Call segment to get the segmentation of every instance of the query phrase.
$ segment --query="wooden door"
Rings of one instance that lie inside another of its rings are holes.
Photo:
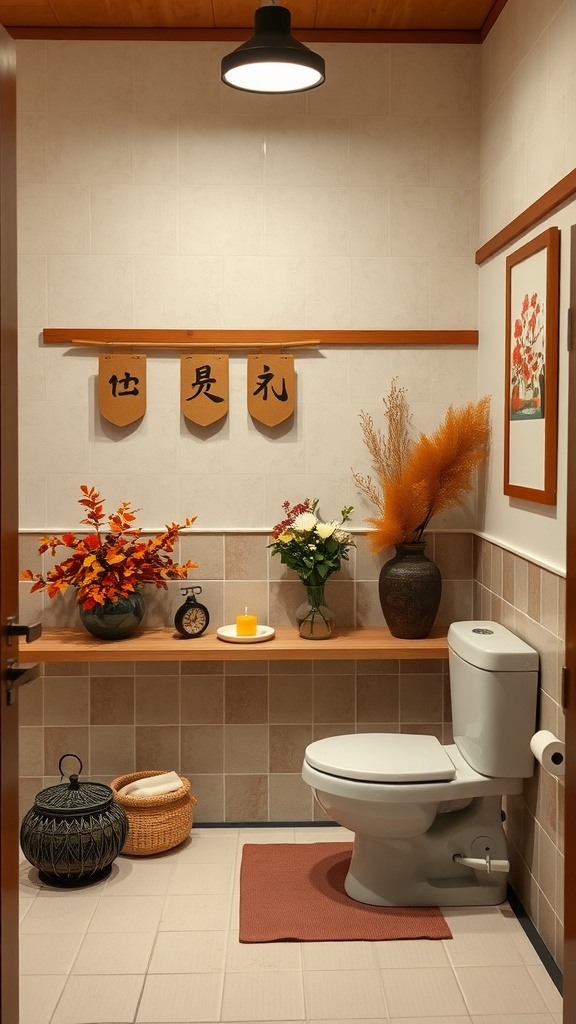
[[[572,348],[569,354],[568,441],[567,545],[566,608],[566,647],[565,714],[567,755],[566,760],[565,799],[565,899],[564,916],[565,930],[563,971],[564,975],[564,1024],[572,1024],[576,1019],[576,225],[571,230],[570,265],[570,331]]]
[[[9,661],[14,658],[15,641],[8,636],[7,624],[10,617],[17,618],[18,606],[17,395],[17,336],[16,253],[16,212],[15,45],[4,28],[0,25],[0,624],[0,827],[1,831],[0,1000],[2,1024],[18,1024],[18,722],[17,699],[8,704],[7,670]]]

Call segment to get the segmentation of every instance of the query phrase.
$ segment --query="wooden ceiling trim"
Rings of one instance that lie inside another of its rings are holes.
[[[250,29],[176,28],[64,27],[28,26],[5,26],[12,39],[85,40],[183,41],[211,41],[242,42],[250,36]],[[303,29],[293,33],[302,42],[412,44],[481,44],[481,31],[456,30],[452,31],[403,30]]]
[[[481,42],[484,42],[489,33],[494,26],[497,20],[503,11],[508,1],[509,0],[495,0],[495,2],[480,30]]]

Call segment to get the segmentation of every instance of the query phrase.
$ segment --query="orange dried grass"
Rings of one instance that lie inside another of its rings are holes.
[[[362,412],[360,418],[364,439],[372,458],[377,479],[352,471],[356,485],[376,506],[379,514],[366,519],[375,530],[369,539],[374,553],[402,542],[420,540],[432,516],[462,503],[465,494],[473,490],[475,470],[487,459],[490,444],[489,395],[455,410],[451,404],[442,424],[430,435],[421,434],[415,443],[409,439],[410,416],[403,387],[398,389],[395,378],[383,406],[389,424],[387,435],[375,429],[371,417]]]

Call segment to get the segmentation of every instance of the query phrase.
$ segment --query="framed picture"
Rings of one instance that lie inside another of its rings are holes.
[[[558,227],[551,227],[508,256],[506,263],[506,349],[504,439],[504,494],[548,505],[556,505],[557,450],[559,279],[560,233]]]

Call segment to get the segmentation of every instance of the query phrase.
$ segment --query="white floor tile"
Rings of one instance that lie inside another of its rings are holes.
[[[114,976],[91,975],[93,976],[72,976],[68,978],[50,1024],[129,1024],[133,1021],[145,977],[136,975]]]
[[[528,971],[543,998],[546,1005],[549,1011],[557,1013],[562,1012],[562,997],[542,964],[536,966],[529,966]]]
[[[170,894],[215,895],[231,894],[232,890],[234,873],[234,864],[229,862],[205,863],[177,863],[171,879],[169,889]]]
[[[354,971],[349,969],[340,971],[304,971],[304,987],[307,1013],[310,1019],[343,1018],[356,1016],[386,1020],[387,1014],[378,971],[372,970]]]
[[[454,931],[452,940],[446,940],[445,947],[452,966],[489,966],[493,964],[508,965],[519,965],[524,963],[521,951],[509,933],[473,932],[466,934]]]
[[[432,968],[449,967],[450,963],[446,950],[453,940],[449,940],[445,942],[434,940],[395,940],[375,942],[374,947],[378,966],[382,968]]]
[[[91,932],[85,936],[72,970],[75,975],[139,974],[144,975],[147,970],[155,938],[155,932],[141,933],[107,933]]]
[[[248,829],[241,830],[238,841],[239,847],[249,844],[266,844],[289,843],[294,842],[294,831],[290,829],[282,830],[264,829],[257,831]]]
[[[301,943],[303,969],[307,971],[320,970],[326,971],[343,970],[374,970],[378,966],[374,949],[375,943],[358,941],[341,941],[339,942],[307,942]]]
[[[49,1024],[56,1005],[66,982],[66,976],[62,975],[42,976],[28,976],[20,978],[20,1024]]]
[[[178,853],[178,864],[187,863],[231,863],[235,861],[238,844],[237,836],[231,839],[220,835],[209,839],[202,835],[192,837],[192,841]]]
[[[49,898],[36,897],[20,926],[21,933],[37,932],[51,934],[55,932],[62,933],[77,933],[84,932],[88,926],[95,912],[99,902],[99,897],[88,898],[70,892],[66,895],[60,895]]]
[[[35,897],[31,896],[20,896],[19,901],[19,920],[21,924],[28,912],[30,908],[34,903]]]
[[[137,896],[109,896],[99,901],[88,929],[91,932],[110,933],[117,932],[126,932],[131,933],[156,931],[160,921],[165,900],[165,896],[151,896],[145,899]]]
[[[194,827],[189,838],[193,840],[196,835],[209,839],[214,838],[226,838],[230,839],[235,838],[237,839],[241,828],[235,826],[227,827],[209,827],[209,828],[199,825]]]
[[[302,944],[295,942],[245,943],[239,943],[237,931],[230,931],[226,953],[226,972],[243,972],[291,970],[301,970],[301,955],[300,948],[310,944]]]
[[[304,1004],[302,986],[302,975],[300,971],[225,973],[221,1017],[221,1021],[263,1021],[268,1022],[284,1020],[304,1020]]]
[[[122,858],[115,862],[112,873],[107,881],[102,897],[115,896],[140,896],[165,895],[168,891],[169,886],[175,867],[175,862],[158,862],[137,864]]]
[[[239,893],[237,890],[232,896],[228,924],[228,928],[234,931],[238,931],[240,926],[239,916],[240,918],[240,906]]]
[[[227,936],[227,931],[191,931],[159,932],[154,948],[149,968],[149,973],[168,974],[221,972],[224,970]]]
[[[409,940],[401,942],[238,943],[239,871],[244,843],[351,841],[353,834],[335,825],[327,827],[196,829],[180,847],[153,858],[119,857],[106,881],[74,891],[38,885],[35,870],[25,860],[21,866],[21,1024],[184,1024],[210,1024],[218,1020],[248,1024],[498,1024],[561,1024],[562,1000],[510,907],[442,908],[455,938],[445,941]]]
[[[192,1022],[210,1022],[219,1020],[222,985],[222,979],[219,974],[211,973],[205,974],[199,973],[186,975],[149,975],[145,984],[136,1019],[139,1024],[166,1024],[192,1024]]]
[[[547,1013],[547,1007],[534,982],[525,966],[493,966],[489,967],[464,967],[456,969],[457,978],[465,997],[469,1013],[478,1015],[524,1013]]]
[[[440,1018],[437,1016],[390,1018],[389,1024],[471,1024],[471,1018],[467,1014],[464,1016],[443,1016]]]
[[[517,930],[511,931],[511,939],[519,952],[523,963],[527,965],[541,965],[541,961],[536,950],[528,938],[528,937],[520,925]]]
[[[220,931],[225,930],[229,927],[230,905],[230,895],[169,895],[166,899],[160,925],[160,931],[196,930],[201,931],[215,930]]]
[[[26,861],[19,866],[19,892],[21,897],[26,895],[33,896],[37,895],[42,888],[42,884],[39,878],[38,871]]]
[[[84,932],[81,933],[65,933],[57,935],[53,933],[48,941],[45,933],[21,933],[20,938],[20,975],[67,975],[71,969],[72,965],[84,938]]]
[[[330,826],[315,828],[295,828],[295,841],[300,843],[333,842],[353,842],[355,834],[351,831],[342,827],[334,825]]]
[[[549,1014],[501,1014],[485,1016],[472,1016],[471,1020],[473,1024],[555,1024],[554,1018]],[[557,1024],[563,1024],[560,1020]],[[407,1024],[407,1022],[402,1023]]]
[[[466,1015],[467,1009],[452,969],[448,968],[424,968],[419,970],[405,969],[383,969],[381,973],[385,996],[390,1017],[438,1017]]]

